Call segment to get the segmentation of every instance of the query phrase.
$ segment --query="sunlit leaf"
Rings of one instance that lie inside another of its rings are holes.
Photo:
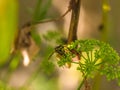
[[[16,27],[17,27],[17,1],[15,0],[0,0],[0,65],[6,62],[8,55],[9,57],[11,47],[14,39]]]

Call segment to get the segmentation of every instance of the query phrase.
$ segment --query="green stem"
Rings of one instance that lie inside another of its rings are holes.
[[[107,41],[108,37],[108,22],[109,8],[110,8],[109,4],[109,0],[102,0],[102,17],[103,21],[102,24],[103,22],[103,27],[101,35],[101,40],[103,41]],[[105,6],[106,8],[107,9],[104,8]]]
[[[91,62],[93,58],[92,57],[92,50],[90,51],[91,57]]]
[[[70,63],[79,64],[79,62],[78,62],[72,62]]]
[[[88,73],[85,75],[83,74],[84,77],[77,89],[78,90],[80,90],[82,87],[84,83],[87,79]]]
[[[89,52],[86,52],[88,58],[87,61],[90,62],[90,59]]]
[[[86,79],[83,79],[80,84],[78,88],[76,89],[79,90],[80,90],[84,83],[84,80]]]
[[[86,58],[81,54],[81,58],[82,57],[86,60],[88,59]]]

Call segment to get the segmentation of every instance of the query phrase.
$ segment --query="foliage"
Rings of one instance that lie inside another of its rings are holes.
[[[0,79],[0,90],[15,90],[15,89],[9,86],[5,83],[3,83]]]
[[[32,30],[31,32],[31,36],[37,45],[40,45],[41,43],[41,38],[39,34],[36,30]]]
[[[48,31],[47,33],[42,36],[46,41],[51,42],[55,44],[59,44],[66,43],[64,41],[66,40],[63,40],[61,33],[58,31]]]
[[[116,52],[111,46],[110,48],[110,45],[100,41],[96,40],[76,40],[76,41],[71,43],[67,45],[61,45],[62,47],[63,48],[57,47],[56,50],[57,48],[56,52],[60,57],[59,56],[60,60],[59,59],[58,64],[59,66],[63,66],[67,64],[65,63],[73,63],[78,64],[77,70],[80,70],[82,73],[84,78],[85,77],[94,77],[96,72],[98,72],[102,75],[104,75],[106,76],[108,80],[118,79],[120,85],[120,58],[118,54]],[[79,57],[77,61],[76,61],[72,59],[76,57],[80,56],[80,60]]]
[[[47,33],[42,35],[43,38],[47,43],[48,41],[47,45],[44,45],[44,50],[40,50],[43,52],[40,52],[40,56],[41,58],[41,54],[43,59],[40,65],[40,67],[44,73],[49,75],[53,73],[54,71],[55,73],[55,67],[53,63],[49,60],[50,56],[53,54],[54,50],[54,45],[63,43],[63,39],[62,41],[60,32],[56,31],[48,31]]]
[[[7,59],[8,55],[9,57],[11,46],[12,48],[12,45],[15,35],[17,24],[16,25],[17,19],[17,1],[15,0],[0,0],[0,65],[2,65],[6,63]]]
[[[40,63],[40,67],[43,72],[47,75],[51,75],[54,71],[55,70],[54,65],[53,63],[48,60],[49,54],[50,56],[51,51],[53,51],[53,47],[49,45],[46,49],[44,49],[46,52],[42,54],[44,56],[42,62]]]
[[[51,5],[51,1],[53,0],[48,0],[44,1],[44,2],[43,4],[43,0],[37,0],[37,2],[36,7],[33,14],[33,22],[37,22],[41,20],[46,18],[47,12]]]

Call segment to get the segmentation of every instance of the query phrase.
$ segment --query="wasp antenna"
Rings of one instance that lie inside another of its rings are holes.
[[[55,52],[54,50],[49,56],[48,59],[49,61],[50,59]]]

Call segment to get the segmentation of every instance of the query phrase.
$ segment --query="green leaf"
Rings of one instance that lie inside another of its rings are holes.
[[[51,5],[51,0],[48,0],[44,1],[46,3],[43,3],[43,1],[44,0],[38,0],[37,3],[33,17],[33,22],[36,22],[46,18],[46,16],[47,12]]]
[[[56,31],[48,31],[46,35],[45,33],[43,36],[43,38],[48,41],[51,40],[49,41],[54,40],[55,40],[59,38],[60,38],[60,33]]]
[[[8,55],[9,57],[11,47],[12,47],[13,42],[15,35],[15,33],[17,29],[16,30],[17,26],[17,12],[18,8],[17,1],[15,0],[0,0],[0,65],[4,64],[7,60]]]
[[[60,38],[62,37],[62,34],[60,32],[56,31],[48,31],[47,33],[43,35],[43,38],[48,42],[56,44],[62,44],[66,42],[64,38]]]
[[[53,47],[49,45],[50,46],[45,47],[44,45],[44,51],[46,52],[40,52],[40,56],[41,54],[43,58],[41,62],[40,63],[40,67],[43,72],[47,75],[51,75],[55,70],[54,64],[50,61],[48,59],[51,52],[53,52]]]
[[[32,30],[31,35],[37,45],[40,45],[41,43],[41,38],[39,34],[36,30]]]
[[[11,71],[15,70],[18,66],[20,61],[21,55],[19,53],[15,54],[15,55],[11,62],[10,63],[9,68]]]

